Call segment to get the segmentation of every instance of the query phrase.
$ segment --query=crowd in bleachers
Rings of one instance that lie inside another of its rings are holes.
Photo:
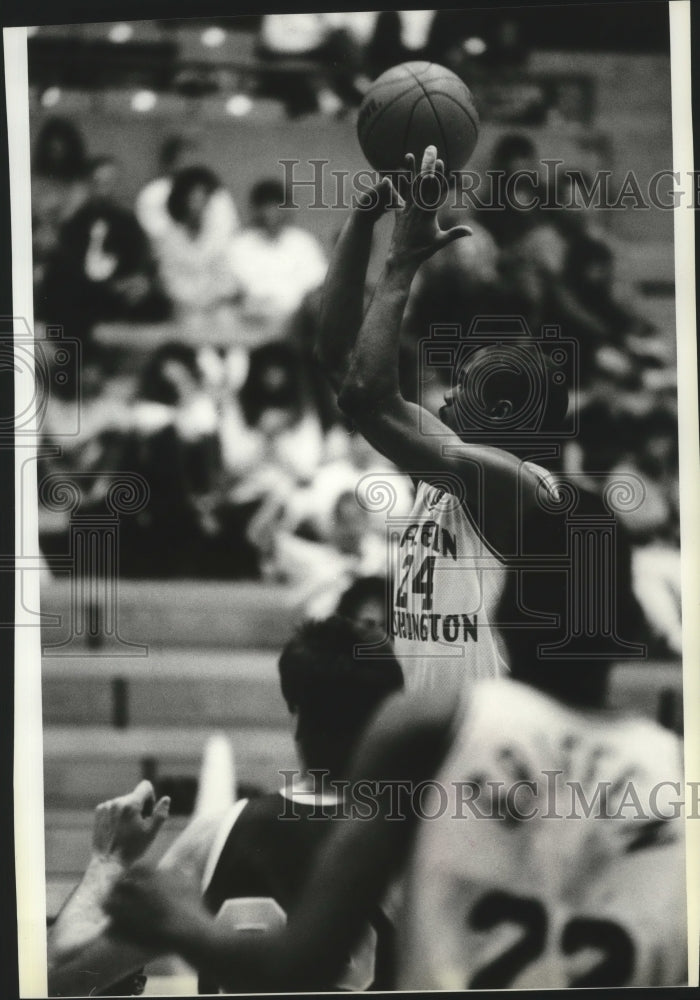
[[[131,207],[117,197],[120,163],[114,156],[89,157],[81,132],[69,122],[55,117],[46,121],[35,142],[33,166],[35,316],[62,325],[83,347],[79,435],[61,443],[61,456],[42,460],[42,471],[136,471],[151,487],[147,508],[121,525],[121,573],[136,577],[266,578],[294,584],[322,614],[353,579],[388,572],[385,523],[355,500],[355,486],[365,476],[392,477],[396,516],[409,511],[413,488],[348,426],[312,356],[326,259],[319,241],[278,208],[286,195],[279,181],[262,178],[251,190],[248,206],[239,206],[190,140],[174,135],[161,146],[155,177],[140,192]],[[402,356],[404,392],[436,411],[448,386],[440,377],[417,384],[417,347],[435,322],[465,325],[476,315],[522,315],[532,332],[553,324],[579,345],[578,435],[562,451],[559,470],[584,475],[597,491],[618,471],[633,472],[645,486],[645,502],[625,518],[637,544],[641,579],[661,650],[679,651],[677,572],[679,533],[675,378],[668,346],[672,331],[659,331],[646,319],[638,297],[615,278],[617,251],[593,210],[577,205],[578,186],[571,184],[573,208],[554,211],[513,205],[502,211],[444,208],[443,222],[468,221],[474,236],[456,242],[421,268],[407,309]],[[232,305],[261,331],[260,344],[223,349],[207,343],[165,343],[138,368],[95,340],[95,329],[104,322],[184,324],[198,315],[204,332],[215,310]],[[517,170],[537,170],[537,148],[528,136],[512,133],[497,144],[491,165],[505,180]],[[43,427],[46,441],[58,440],[63,422],[77,405],[77,387],[53,387]],[[65,541],[44,526],[41,545],[48,556],[60,550]],[[85,503],[99,505],[104,491],[97,477],[94,489],[85,486]],[[278,335],[263,334],[271,322]]]

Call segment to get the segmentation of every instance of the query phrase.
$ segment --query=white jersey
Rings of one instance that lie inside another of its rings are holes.
[[[445,490],[420,481],[413,508],[399,539],[397,564],[394,570],[394,590],[390,624],[396,653],[404,671],[407,690],[460,689],[464,682],[507,674],[507,665],[499,649],[499,641],[491,625],[506,577],[503,564],[488,548],[470,520],[460,499]]]
[[[396,988],[438,990],[682,985],[687,979],[687,944],[682,786],[681,741],[651,720],[569,709],[539,692],[512,680],[498,679],[474,684],[465,698],[465,710],[440,774],[423,796],[415,849],[407,871],[398,953],[401,964]]]

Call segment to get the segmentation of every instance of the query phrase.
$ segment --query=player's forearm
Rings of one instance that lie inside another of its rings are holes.
[[[402,321],[412,284],[418,265],[413,261],[388,257],[374,296],[366,314],[350,357],[349,367],[338,397],[339,405],[351,416],[366,412],[368,407],[380,406],[383,401],[399,392],[399,352]]]
[[[87,868],[82,880],[59,914],[48,935],[48,956],[47,960],[49,993],[53,995],[90,995],[95,990],[104,989],[112,983],[142,966],[152,956],[148,950],[110,938],[107,934],[108,920],[101,906],[125,868],[113,859],[93,858]]]
[[[369,211],[358,209],[354,210],[344,227],[338,240],[328,269],[322,297],[319,331],[316,347],[316,354],[334,389],[338,389],[346,373],[350,354],[362,323],[366,278],[371,248],[374,220]]]

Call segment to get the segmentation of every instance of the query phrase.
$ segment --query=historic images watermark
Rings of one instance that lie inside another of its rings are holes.
[[[1,443],[28,453],[20,463],[20,484],[24,494],[32,480],[37,484],[40,511],[60,521],[66,545],[62,553],[50,556],[50,571],[68,584],[68,595],[59,613],[41,612],[24,604],[24,575],[46,570],[46,562],[34,544],[32,514],[24,505],[18,510],[15,564],[19,597],[30,619],[29,625],[44,629],[43,655],[48,656],[147,656],[149,647],[123,639],[119,630],[119,534],[121,517],[136,515],[148,502],[150,487],[143,477],[127,470],[103,470],[92,472],[48,471],[63,455],[66,445],[80,437],[82,416],[82,348],[79,340],[67,336],[60,325],[39,326],[34,332],[24,318],[8,317],[0,322],[0,370],[17,371],[33,378],[34,396],[7,426],[0,427]],[[49,419],[52,403],[61,405],[61,419],[59,425]]]
[[[476,777],[446,782],[430,778],[417,782],[406,779],[352,781],[331,778],[328,771],[317,769],[307,771],[305,789],[310,794],[323,794],[326,805],[312,816],[319,820],[337,819],[372,820],[381,815],[388,820],[401,821],[411,817],[431,821],[447,817],[457,820],[495,820],[512,823],[539,820],[631,820],[630,837],[639,833],[638,822],[655,824],[654,837],[664,837],[663,825],[684,816],[689,819],[700,819],[700,782],[666,779],[643,785],[627,776],[583,782],[564,777],[563,768],[544,768],[524,778],[505,780]],[[294,807],[293,793],[303,775],[300,771],[291,769],[279,771],[283,781],[283,802],[278,818],[293,821],[301,817]]]
[[[622,173],[604,169],[589,173],[578,169],[564,168],[564,160],[541,159],[537,169],[520,169],[510,172],[498,169],[453,171],[448,177],[438,176],[439,184],[423,185],[420,173],[413,177],[408,171],[398,170],[390,175],[400,196],[409,185],[414,201],[421,207],[432,209],[445,206],[452,209],[476,209],[482,211],[503,211],[510,208],[525,212],[534,209],[584,211],[591,208],[617,211],[658,209],[671,211],[684,204],[694,209],[700,206],[700,171],[679,172],[669,168],[657,171],[648,177],[639,177],[633,169]],[[369,168],[356,171],[331,169],[331,161],[319,158],[304,160],[279,159],[286,196],[280,208],[299,209],[301,197],[310,209],[377,209],[379,196],[375,188],[381,174]]]

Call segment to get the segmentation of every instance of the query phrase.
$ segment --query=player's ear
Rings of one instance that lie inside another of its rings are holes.
[[[505,399],[500,399],[491,409],[490,415],[497,420],[501,420],[505,419],[511,415],[513,408],[512,401]]]

